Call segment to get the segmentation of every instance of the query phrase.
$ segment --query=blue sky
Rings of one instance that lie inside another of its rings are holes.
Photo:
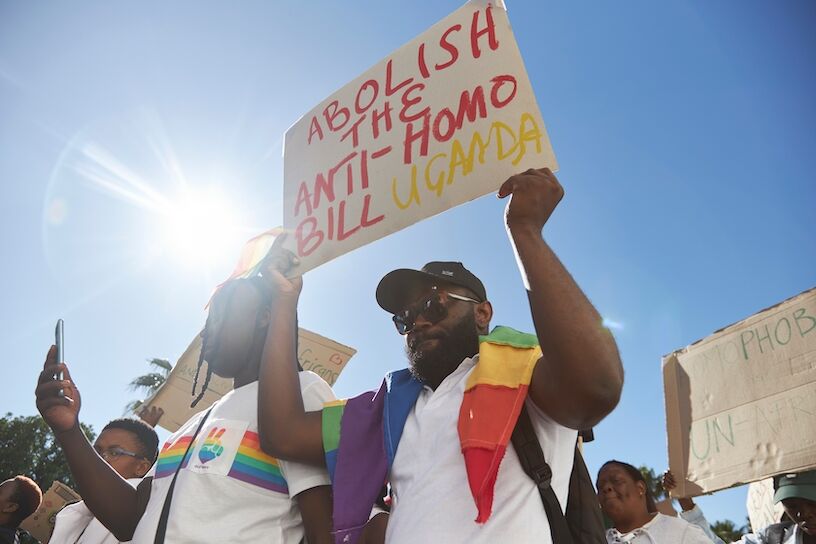
[[[0,315],[0,338],[6,351],[3,412],[35,414],[32,390],[57,317],[65,318],[67,358],[83,395],[82,419],[98,429],[134,396],[125,386],[155,355],[176,360],[205,319],[203,308],[212,287],[231,271],[244,238],[282,222],[282,135],[293,122],[336,89],[461,5],[457,0],[429,2],[233,2],[195,1],[120,3],[0,2],[0,226],[5,294]],[[627,375],[622,402],[600,426],[586,456],[593,474],[605,459],[616,458],[663,469],[667,462],[660,356],[816,284],[815,222],[816,118],[816,5],[811,2],[552,2],[508,0],[509,15],[558,159],[566,197],[544,230],[547,239],[602,314],[613,322]],[[526,298],[502,225],[503,204],[489,195],[348,254],[307,274],[301,305],[302,325],[360,350],[335,388],[342,397],[376,386],[384,372],[404,365],[402,341],[372,296],[379,277],[395,267],[418,267],[430,260],[460,260],[483,279],[496,312],[495,322],[531,330]],[[190,193],[229,220],[211,220],[190,234],[155,210],[149,210],[86,181],[95,174],[82,169],[90,155],[122,179],[141,180],[179,216]],[[745,520],[745,487],[699,500],[710,519]],[[174,239],[212,233],[203,251],[200,244],[182,251]],[[183,172],[187,194],[174,181],[173,172]]]

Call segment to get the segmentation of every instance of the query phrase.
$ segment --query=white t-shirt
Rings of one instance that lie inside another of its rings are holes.
[[[699,506],[695,504],[691,510],[679,512],[679,517],[692,524],[700,528],[704,532],[711,542],[715,544],[725,544],[723,540],[716,535],[712,530],[711,527]]]
[[[459,413],[467,380],[475,365],[476,358],[468,358],[434,390],[424,388],[407,419],[390,474],[393,502],[386,535],[387,544],[428,542],[463,543],[471,544],[504,542],[521,543],[551,543],[549,526],[538,489],[530,477],[523,471],[513,446],[509,443],[498,473],[491,516],[485,524],[476,524],[477,510],[469,486],[457,428]],[[565,508],[577,436],[577,432],[555,423],[528,400],[527,407],[546,459],[553,471],[552,486],[561,505]]]
[[[148,476],[153,476],[150,498],[146,510],[137,527],[132,542],[136,544],[152,544],[169,485],[178,464],[182,466],[176,481],[165,539],[172,544],[196,544],[207,542],[298,544],[304,534],[300,513],[293,497],[305,490],[330,483],[325,469],[274,459],[261,451],[257,433],[257,407],[258,383],[254,382],[234,390],[217,402],[186,457],[182,459],[185,450],[203,415],[199,413],[170,437],[163,447],[156,464]],[[328,384],[312,372],[300,372],[300,383],[306,411],[321,410],[323,403],[336,399]]]
[[[657,513],[650,521],[641,527],[624,534],[613,528],[607,530],[606,536],[608,544],[711,544],[712,540],[708,538],[701,528],[682,519]]]
[[[99,521],[87,507],[83,500],[66,506],[56,515],[54,529],[49,541],[58,544],[119,544],[119,540]],[[135,488],[141,481],[141,477],[126,480]]]
[[[769,542],[768,528],[765,528],[759,532],[745,535],[735,544],[765,544]],[[787,530],[788,536],[781,544],[803,544],[804,540],[804,533],[798,525],[796,525]]]

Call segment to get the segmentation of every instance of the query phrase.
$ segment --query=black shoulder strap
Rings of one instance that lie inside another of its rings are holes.
[[[171,482],[167,492],[155,535],[154,544],[164,544],[170,508],[172,500],[175,485],[178,474],[185,459],[196,438],[207,420],[212,410],[215,405],[212,405],[203,416],[190,440],[184,454],[175,471]]]
[[[545,458],[525,405],[522,403],[522,409],[512,435],[511,439],[523,469],[533,480],[536,484],[540,493],[550,527],[552,542],[559,544],[573,544],[573,537],[559,502],[551,485],[552,472]]]

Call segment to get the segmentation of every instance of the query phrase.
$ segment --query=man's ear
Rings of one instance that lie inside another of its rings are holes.
[[[487,334],[489,331],[489,327],[493,312],[491,303],[488,301],[476,304],[474,313],[477,326],[481,334]]]
[[[153,464],[149,461],[144,459],[140,459],[136,472],[138,477],[143,478],[149,471]]]
[[[20,505],[16,503],[12,502],[8,502],[1,512],[6,513],[12,513],[17,511],[20,507]]]

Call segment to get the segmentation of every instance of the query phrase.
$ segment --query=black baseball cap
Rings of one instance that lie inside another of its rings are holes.
[[[467,288],[474,293],[479,301],[483,302],[487,300],[485,288],[481,281],[471,272],[464,267],[461,262],[444,262],[434,261],[426,264],[420,270],[408,269],[399,269],[391,271],[382,278],[376,290],[376,300],[381,307],[390,313],[394,314],[405,308],[411,301],[405,299],[412,293],[412,287],[419,285],[438,282],[443,282]]]

